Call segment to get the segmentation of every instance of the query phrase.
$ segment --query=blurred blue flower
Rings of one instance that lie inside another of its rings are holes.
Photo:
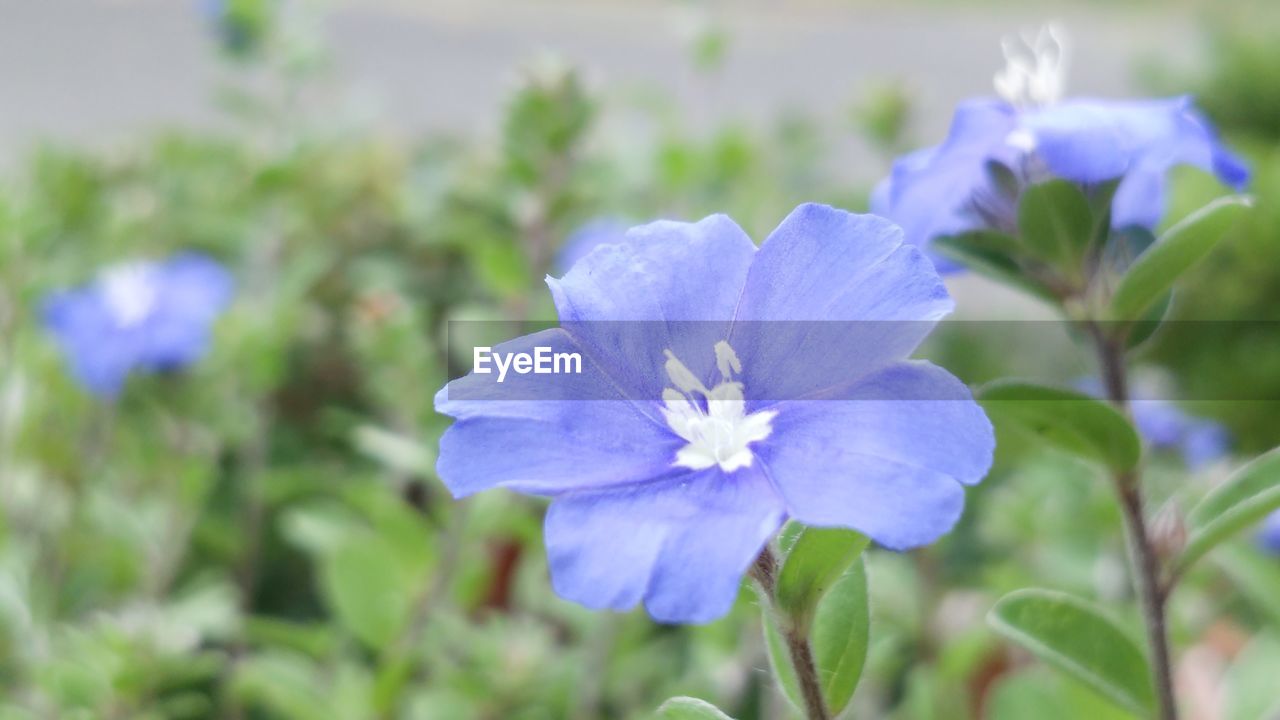
[[[1188,469],[1197,470],[1227,455],[1231,446],[1231,437],[1226,428],[1219,423],[1190,415],[1172,401],[1159,398],[1154,383],[1132,382],[1130,409],[1134,423],[1140,434],[1152,448],[1180,453]],[[1101,383],[1095,378],[1088,378],[1077,383],[1081,390],[1097,396],[1103,395]]]
[[[1188,164],[1214,173],[1222,182],[1238,190],[1246,185],[1249,175],[1246,165],[1220,143],[1213,129],[1188,97],[1119,101],[1092,99],[1060,100],[1066,59],[1055,31],[1049,28],[1020,47],[1005,46],[1010,65],[996,77],[996,86],[1003,99],[968,100],[957,107],[948,136],[941,145],[912,152],[896,161],[889,175],[873,191],[871,211],[902,224],[908,242],[924,247],[935,237],[981,229],[1013,230],[1016,198],[991,177],[990,163],[1002,166],[1022,185],[1056,177],[1088,185],[1123,177],[1112,202],[1112,226],[1116,229],[1137,226],[1154,229],[1166,211],[1166,174],[1175,165]],[[948,259],[935,259],[943,271],[958,267]]]
[[[1280,510],[1270,514],[1263,523],[1258,534],[1258,542],[1263,549],[1273,554],[1280,555]]]
[[[436,409],[457,419],[441,440],[438,473],[455,497],[497,487],[552,497],[544,528],[553,585],[560,595],[594,609],[629,609],[642,600],[653,617],[663,622],[707,622],[731,608],[743,574],[785,520],[857,529],[889,548],[902,549],[932,542],[951,528],[963,510],[964,486],[981,480],[990,466],[994,443],[991,425],[964,385],[940,367],[906,359],[953,305],[937,273],[918,249],[901,244],[901,229],[878,217],[848,213],[819,205],[803,205],[788,216],[759,249],[730,218],[714,215],[697,223],[657,222],[632,229],[620,243],[592,251],[560,279],[547,279],[562,325],[494,347],[495,352],[529,352],[540,346],[585,357],[580,375],[520,375],[516,379],[539,399],[512,399],[512,377],[502,386],[476,371],[449,384],[436,395]]]
[[[623,242],[624,236],[630,226],[618,218],[602,217],[588,221],[572,232],[565,240],[556,256],[555,266],[560,273],[566,272],[599,245],[616,244]]]
[[[93,282],[84,287],[55,293],[45,300],[42,319],[66,357],[76,378],[91,392],[104,398],[117,396],[128,374],[135,369],[158,371],[179,369],[198,359],[206,350],[211,324],[229,302],[233,289],[232,277],[218,263],[200,254],[182,253],[163,262],[133,261],[104,268]]]

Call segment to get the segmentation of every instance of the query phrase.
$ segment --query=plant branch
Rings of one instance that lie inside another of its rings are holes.
[[[784,617],[777,617],[779,630],[787,647],[789,659],[797,680],[808,720],[830,720],[830,714],[826,704],[808,636],[808,627],[796,627]],[[770,547],[766,546],[758,557],[751,571],[771,607],[769,611],[776,611],[775,597],[778,562]]]
[[[1175,696],[1166,616],[1168,588],[1162,584],[1160,561],[1146,524],[1139,473],[1135,470],[1115,474],[1113,478],[1123,513],[1134,576],[1135,587],[1141,604],[1151,653],[1152,670],[1158,705],[1158,719],[1163,720],[1177,720],[1178,714]],[[1108,335],[1095,323],[1090,323],[1089,328],[1098,356],[1099,364],[1108,400],[1128,415],[1129,398],[1124,341]]]

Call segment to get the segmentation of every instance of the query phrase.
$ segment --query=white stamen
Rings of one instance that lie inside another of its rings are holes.
[[[1042,27],[1034,36],[1024,32],[1020,36],[1005,38],[1001,43],[1007,66],[994,75],[994,85],[998,94],[1016,107],[1022,108],[1039,107],[1054,104],[1063,98],[1068,61],[1068,44],[1066,35],[1062,28],[1052,23]]]
[[[120,328],[130,328],[144,321],[155,309],[158,297],[155,265],[149,262],[135,261],[109,266],[100,273],[98,283],[108,312]]]
[[[663,413],[671,429],[689,443],[677,452],[674,465],[699,470],[718,465],[723,471],[728,472],[751,466],[754,456],[749,448],[750,444],[766,439],[771,433],[771,422],[777,411],[763,411],[747,414],[742,383],[733,380],[734,373],[741,373],[741,363],[731,346],[723,340],[715,345],[716,363],[723,380],[709,390],[669,349],[665,351],[667,358],[665,370],[677,388],[665,388]]]

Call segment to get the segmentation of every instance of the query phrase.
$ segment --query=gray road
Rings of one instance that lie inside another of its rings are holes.
[[[675,95],[689,123],[698,126],[733,118],[760,122],[784,108],[796,108],[837,123],[869,81],[902,80],[920,101],[919,137],[931,139],[943,131],[950,108],[961,96],[989,92],[991,74],[1000,62],[997,43],[1001,35],[1052,16],[1065,22],[1076,40],[1071,88],[1077,93],[1113,95],[1128,91],[1134,59],[1158,55],[1181,63],[1196,37],[1190,12],[1113,9],[1103,5],[1066,9],[959,9],[944,5],[852,7],[830,3],[758,2],[727,4],[712,13],[728,28],[732,42],[723,70],[710,82],[693,73],[679,28],[682,16],[672,4],[540,0],[533,2],[420,2],[370,0],[336,4],[323,33],[333,47],[339,84],[391,129],[411,132],[427,128],[485,129],[494,119],[517,66],[544,50],[553,50],[586,68],[596,87],[608,95],[632,97],[652,90]],[[194,0],[0,0],[0,158],[6,164],[36,137],[107,143],[157,125],[205,125],[219,118],[211,91],[220,70]]]

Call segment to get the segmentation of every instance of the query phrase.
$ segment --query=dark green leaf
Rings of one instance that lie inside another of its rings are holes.
[[[1107,403],[1079,392],[1016,381],[1000,381],[986,386],[978,392],[979,401],[995,423],[1009,425],[1025,431],[1051,445],[1086,459],[1101,463],[1114,470],[1127,471],[1137,465],[1141,455],[1141,444],[1138,434],[1125,416]]]
[[[1280,449],[1275,449],[1256,459],[1237,472],[1190,510],[1187,516],[1188,541],[1176,564],[1178,569],[1185,569],[1214,547],[1234,534],[1260,521],[1280,506]]]
[[[1229,196],[1213,201],[1173,226],[1139,257],[1120,280],[1110,303],[1110,316],[1118,320],[1132,320],[1142,317],[1143,312],[1162,295],[1169,290],[1182,275],[1210,252],[1227,234],[1252,203],[1248,196]]]
[[[935,238],[930,246],[942,255],[959,263],[971,270],[1003,284],[1011,286],[1052,303],[1058,302],[1052,293],[1028,276],[1013,258],[1016,242],[1012,237],[999,233],[982,231]]]
[[[1141,649],[1125,631],[1089,602],[1066,594],[1047,590],[1025,589],[1008,594],[994,605],[987,620],[997,632],[1026,649],[1043,661],[1088,685],[1119,705],[1145,717],[1151,716],[1154,706],[1154,694],[1148,662]]]
[[[1051,264],[1073,270],[1080,267],[1094,235],[1095,220],[1088,199],[1076,184],[1063,180],[1053,180],[1029,186],[1024,190],[1018,205],[1018,227],[1024,245],[1033,253]]]

